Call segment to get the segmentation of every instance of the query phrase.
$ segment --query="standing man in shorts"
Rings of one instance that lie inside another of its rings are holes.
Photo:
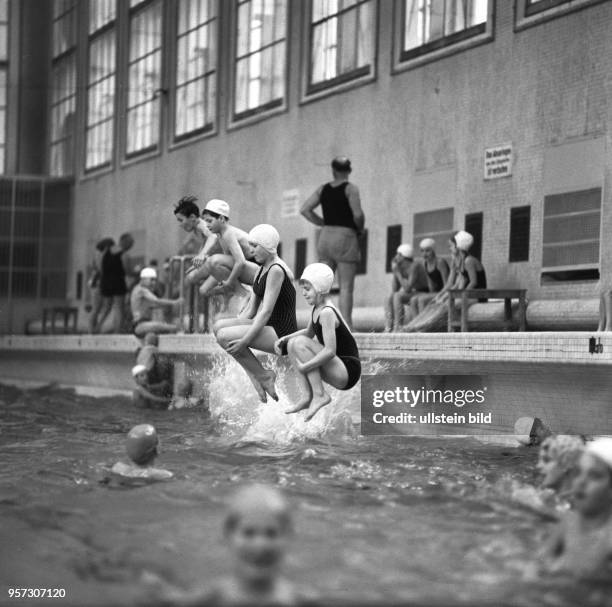
[[[361,206],[359,191],[356,185],[349,182],[349,176],[352,170],[351,163],[347,157],[339,156],[331,161],[333,180],[319,187],[302,205],[301,214],[311,223],[322,227],[317,246],[319,261],[325,263],[335,270],[339,283],[339,309],[347,324],[352,328],[352,315],[354,280],[360,257],[358,238],[363,232],[365,219]],[[322,209],[322,217],[313,211],[320,204]]]

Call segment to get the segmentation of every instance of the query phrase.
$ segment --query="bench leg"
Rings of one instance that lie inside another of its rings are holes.
[[[511,330],[512,326],[512,313],[511,298],[504,298],[504,310],[505,330]]]
[[[526,303],[524,295],[519,295],[519,307],[518,311],[519,317],[519,331],[526,331]]]
[[[468,332],[468,323],[467,319],[468,307],[467,297],[464,291],[461,298],[461,332]]]

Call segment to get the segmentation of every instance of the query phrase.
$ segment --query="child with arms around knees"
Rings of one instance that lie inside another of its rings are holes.
[[[332,303],[329,294],[333,282],[334,274],[330,267],[322,263],[313,263],[306,267],[300,279],[303,297],[313,306],[311,320],[307,328],[281,338],[276,343],[275,347],[279,353],[286,347],[292,364],[299,374],[305,395],[295,406],[285,412],[294,413],[307,408],[306,420],[310,420],[319,410],[330,402],[331,398],[323,386],[323,381],[339,390],[348,390],[356,384],[361,374],[361,366],[358,349],[355,340],[342,316]]]
[[[608,581],[612,580],[612,438],[598,438],[586,445],[578,462],[578,466],[572,489],[572,509],[562,521],[545,550],[547,569],[551,572],[566,572],[576,577]]]

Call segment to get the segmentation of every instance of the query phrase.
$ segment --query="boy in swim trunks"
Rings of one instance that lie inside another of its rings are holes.
[[[170,471],[153,467],[153,463],[158,455],[159,440],[155,429],[152,425],[146,424],[141,424],[132,428],[128,434],[126,441],[126,452],[133,463],[127,464],[123,462],[117,462],[112,468],[112,473],[120,477],[130,479],[140,479],[153,481],[170,479],[174,476]]]
[[[331,398],[323,386],[323,381],[339,390],[347,390],[353,387],[360,378],[361,368],[358,349],[355,340],[342,316],[332,304],[329,292],[333,283],[334,274],[330,267],[322,263],[314,263],[306,267],[300,279],[302,293],[306,300],[313,308],[310,322],[307,328],[281,338],[276,342],[275,348],[280,354],[285,344],[292,364],[298,373],[305,395],[295,406],[288,409],[285,413],[294,413],[307,408],[306,420],[310,420],[318,410],[330,403]]]
[[[579,460],[577,472],[572,488],[572,509],[563,519],[546,548],[544,556],[548,558],[547,569],[551,572],[567,572],[579,578],[599,579],[609,581],[612,577],[612,438],[606,437],[587,443]]]
[[[204,295],[212,294],[215,287],[220,286],[226,294],[226,308],[227,300],[233,295],[243,298],[248,295],[248,290],[242,285],[252,285],[256,274],[259,269],[256,263],[249,261],[252,253],[247,233],[240,229],[229,224],[230,208],[226,201],[214,199],[208,201],[202,213],[202,217],[212,236],[204,247],[204,252],[207,256],[204,266],[209,276],[199,290]],[[214,245],[220,252],[208,255]]]

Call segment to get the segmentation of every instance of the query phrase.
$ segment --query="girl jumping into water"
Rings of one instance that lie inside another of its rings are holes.
[[[266,402],[268,395],[277,400],[274,371],[264,368],[253,353],[251,348],[271,353],[275,353],[275,343],[281,338],[296,331],[297,327],[295,307],[295,289],[292,283],[293,274],[276,252],[280,239],[277,229],[268,224],[260,224],[252,229],[249,234],[249,241],[253,249],[253,258],[260,267],[253,284],[253,292],[247,306],[237,318],[218,320],[213,327],[218,343],[244,368],[257,391],[261,401]]]
[[[294,413],[307,408],[306,420],[310,420],[319,410],[330,402],[331,398],[323,386],[323,381],[339,390],[348,390],[356,384],[361,374],[361,366],[358,349],[354,338],[344,319],[332,303],[329,293],[333,283],[334,274],[330,267],[322,263],[313,263],[305,268],[300,279],[302,293],[306,300],[313,308],[310,322],[307,328],[281,338],[274,346],[278,354],[286,347],[292,364],[298,373],[305,395],[295,406],[288,409],[285,413]]]

